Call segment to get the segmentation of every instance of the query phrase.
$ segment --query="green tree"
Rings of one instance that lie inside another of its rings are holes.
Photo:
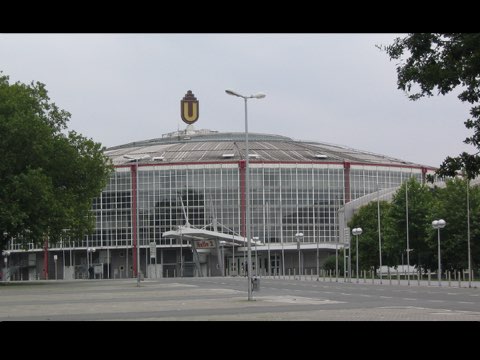
[[[43,243],[45,236],[54,243],[65,235],[79,240],[87,233],[91,233],[94,226],[94,218],[91,210],[93,198],[98,196],[107,183],[112,167],[110,160],[103,152],[101,145],[72,131],[66,131],[70,113],[60,109],[50,101],[44,84],[33,82],[29,85],[20,83],[10,84],[9,77],[0,72],[0,153],[2,157],[0,164],[0,247],[4,247],[7,241],[14,238],[25,243],[32,242],[38,245]]]
[[[379,247],[378,224],[378,207],[377,202],[372,202],[359,209],[348,223],[348,226],[352,229],[358,227],[362,228],[363,232],[358,238],[359,248],[359,270],[369,270],[379,267]],[[387,216],[390,206],[388,202],[384,201],[380,201],[380,216],[382,239],[382,264],[383,266],[384,250],[384,233]],[[352,244],[351,248],[352,252],[352,264],[356,264],[356,253],[355,238],[352,238]]]
[[[465,126],[469,129],[473,129],[473,135],[465,139],[465,143],[473,145],[480,151],[480,33],[421,33],[417,34],[409,34],[403,38],[396,38],[393,44],[379,47],[389,55],[391,60],[399,60],[397,67],[397,80],[398,88],[406,92],[411,100],[417,100],[425,96],[432,97],[434,89],[439,94],[445,95],[460,86],[461,91],[458,97],[462,102],[467,102],[473,105],[470,111],[471,118],[465,120]],[[447,157],[437,170],[437,174],[441,176],[453,176],[463,167],[471,180],[480,173],[480,157],[476,154],[463,153],[456,157]]]
[[[427,242],[434,259],[431,269],[437,269],[438,265],[437,249],[438,243],[437,230],[432,228],[431,222],[436,219],[444,219],[447,224],[441,231],[441,254],[442,270],[461,270],[468,269],[467,222],[467,202],[466,192],[467,181],[456,178],[452,180],[447,181],[446,188],[441,189],[435,188],[435,202],[430,212],[429,236],[427,238]],[[471,187],[469,192],[470,202],[471,253],[472,263],[472,267],[475,268],[475,262],[480,255],[480,227],[479,229],[480,222],[479,218],[480,212],[480,189],[477,187]]]
[[[331,255],[327,257],[323,265],[323,269],[327,271],[332,271],[333,274],[336,268],[336,257],[335,255]]]
[[[404,264],[406,264],[406,239],[407,235],[406,230],[406,184],[408,184],[408,217],[410,258],[410,265],[414,265],[425,268],[430,266],[433,260],[433,255],[426,240],[430,233],[428,228],[431,223],[431,217],[432,197],[431,190],[425,185],[418,182],[415,178],[411,178],[399,188],[393,197],[386,224],[385,235],[386,233],[385,245],[387,262],[390,266],[401,264],[402,254],[404,258]]]

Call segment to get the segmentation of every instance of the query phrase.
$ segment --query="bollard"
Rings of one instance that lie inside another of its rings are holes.
[[[374,284],[374,272],[375,271],[371,270],[372,280],[372,284]]]
[[[461,288],[461,273],[459,270],[458,275],[458,287]]]
[[[396,269],[397,275],[397,284],[400,285],[400,277],[399,273],[398,268]]]
[[[420,269],[417,273],[417,286],[420,286]]]
[[[252,291],[259,291],[260,289],[260,279],[255,277],[251,279],[252,283]]]
[[[428,271],[428,286],[430,286],[431,277],[431,273],[429,269]]]
[[[366,275],[367,271],[365,270],[363,271],[364,279],[364,283],[366,283],[367,273]]]
[[[322,270],[323,274],[323,282],[325,282],[325,275],[326,271],[324,269]]]
[[[451,287],[451,272],[449,271],[447,272],[448,276],[448,287]]]
[[[388,271],[388,275],[389,281],[389,285],[392,285],[391,274],[389,268]]]
[[[330,268],[329,273],[329,279],[331,283],[332,281],[332,271]]]

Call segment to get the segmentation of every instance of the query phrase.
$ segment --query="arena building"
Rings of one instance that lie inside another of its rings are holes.
[[[252,256],[252,271],[258,275],[317,274],[327,257],[349,244],[349,230],[345,225],[352,211],[345,205],[362,203],[361,198],[367,199],[390,192],[411,176],[425,182],[426,174],[434,172],[434,168],[342,146],[310,141],[302,141],[279,135],[249,133],[249,195],[246,190],[246,134],[194,129],[192,124],[198,119],[198,102],[190,90],[181,102],[181,117],[188,125],[185,130],[165,134],[161,137],[113,147],[106,150],[115,167],[108,184],[99,197],[94,200],[92,210],[96,217],[96,227],[93,234],[82,239],[64,239],[56,244],[45,243],[43,248],[32,245],[24,250],[19,243],[11,242],[4,254],[3,278],[16,280],[37,279],[124,278],[136,276],[138,263],[140,273],[150,278],[184,276],[233,276],[246,274],[246,209],[250,208]]]
[[[245,193],[245,133],[223,133],[207,130],[194,130],[191,124],[186,130],[166,134],[159,138],[131,143],[106,149],[116,168],[106,188],[94,202],[92,211],[96,214],[96,228],[94,234],[83,239],[66,239],[60,243],[24,251],[16,243],[9,244],[8,268],[12,280],[52,278],[67,279],[91,277],[118,278],[133,277],[136,272],[135,246],[138,236],[140,271],[147,277],[241,275],[245,273],[245,217],[246,201],[250,201],[252,244],[252,267],[257,275],[298,273],[315,274],[328,255],[343,247],[343,219],[339,219],[339,210],[352,201],[375,192],[396,187],[411,176],[423,181],[427,173],[433,173],[433,168],[381,155],[325,143],[295,140],[285,136],[249,133],[250,197]]]

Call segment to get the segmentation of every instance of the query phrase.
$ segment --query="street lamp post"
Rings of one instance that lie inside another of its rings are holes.
[[[471,265],[471,257],[470,236],[470,207],[469,194],[470,180],[467,176],[467,246],[468,266],[468,271],[469,275],[468,278],[469,284],[469,288],[471,288],[471,278],[472,274]]]
[[[97,250],[94,248],[88,247],[87,250],[87,267],[88,279],[90,276],[90,267],[92,267],[93,263],[93,253]],[[56,260],[54,256],[54,258],[56,264]]]
[[[260,239],[258,238],[260,237],[256,236],[252,238],[255,242],[255,276],[259,275],[258,274],[259,263],[258,262],[257,242]]]
[[[55,271],[55,280],[57,280],[57,263],[58,257],[55,253],[54,257]]]
[[[180,227],[180,277],[183,277],[183,241],[182,230]]]
[[[140,160],[151,159],[150,155],[144,155],[138,158],[124,154],[124,158],[135,162],[135,201],[133,202],[135,207],[135,226],[136,230],[134,234],[134,239],[133,244],[134,250],[136,253],[136,262],[134,262],[134,272],[136,272],[137,282],[137,287],[141,286],[140,285],[140,270],[139,272],[140,264],[139,237],[139,193],[138,188],[139,190],[138,178],[139,180],[138,171],[138,164]]]
[[[8,257],[10,254],[10,252],[5,250],[2,254],[4,257],[4,269],[3,280],[6,281],[7,281],[8,265]]]
[[[301,273],[302,275],[301,268],[301,255],[300,246],[300,242],[304,235],[303,233],[299,232],[300,233],[296,233],[295,236],[297,240],[298,257],[299,265],[298,263],[299,275],[299,281],[301,278]]]
[[[381,235],[381,229],[380,220],[381,222],[380,213],[380,192],[378,182],[377,183],[377,215],[378,221],[377,219],[378,225],[378,233],[379,239],[378,237],[379,245],[379,266],[380,284],[382,284],[382,254]]]
[[[352,234],[356,236],[356,283],[359,283],[359,260],[358,241],[358,236],[362,234],[363,230],[359,227],[357,228],[352,229]]]
[[[267,254],[268,262],[268,276],[271,276],[271,267],[270,248],[270,222],[269,224],[270,218],[270,211],[269,202],[266,203],[267,207],[267,234],[268,256]]]
[[[262,93],[258,93],[254,95],[246,96],[240,94],[232,90],[227,89],[225,92],[230,95],[240,97],[244,99],[245,117],[245,175],[245,179],[246,217],[246,226],[247,248],[247,278],[248,300],[253,300],[252,295],[252,280],[251,257],[251,240],[250,217],[249,180],[249,159],[248,136],[248,122],[247,101],[249,98],[253,98],[260,99],[265,97],[266,95]]]
[[[317,203],[317,221],[319,225],[318,234],[316,241],[316,265],[317,281],[318,281],[320,277],[319,270],[319,250],[320,232],[320,223],[318,220],[319,216],[319,212],[318,205]],[[315,212],[315,205],[313,209]],[[315,220],[315,215],[314,218]]]
[[[446,224],[446,222],[442,219],[438,220],[434,220],[432,223],[432,228],[437,229],[438,237],[438,283],[440,287],[441,285],[441,259],[440,240],[440,229],[444,228]]]
[[[407,277],[407,283],[409,287],[410,285],[410,253],[411,249],[409,247],[409,223],[408,202],[408,179],[405,184],[405,188],[406,206],[406,243],[407,247],[406,251],[407,257],[407,270],[408,268]],[[403,252],[402,255],[403,257]],[[403,265],[402,268],[403,270]]]

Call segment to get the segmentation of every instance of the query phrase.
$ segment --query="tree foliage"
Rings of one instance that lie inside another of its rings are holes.
[[[438,264],[438,231],[432,228],[432,221],[442,219],[446,221],[446,226],[441,231],[441,256],[442,270],[458,271],[468,269],[468,246],[467,203],[470,207],[470,237],[471,263],[472,269],[478,269],[480,256],[480,186],[469,186],[469,201],[467,202],[467,185],[468,179],[455,178],[447,181],[445,188],[434,187],[430,188],[412,178],[408,182],[408,225],[409,229],[410,265],[415,265],[424,271],[429,270],[436,271]],[[394,195],[390,204],[381,202],[382,264],[393,266],[400,265],[403,253],[404,264],[406,264],[406,187],[405,182]],[[378,239],[377,202],[371,202],[358,210],[349,222],[350,228],[361,227],[364,231],[359,237],[359,266],[364,270],[373,267],[377,268],[379,264],[378,255]],[[352,244],[352,253],[355,257],[354,238]],[[354,256],[352,262],[356,261]]]
[[[467,181],[458,178],[447,181],[445,189],[435,188],[434,199],[431,208],[431,219],[444,219],[447,224],[441,231],[441,257],[443,270],[462,270],[468,268],[467,221]],[[472,186],[469,190],[469,194],[471,241],[471,256],[475,267],[475,260],[479,258],[480,254],[480,229],[478,228],[480,211],[480,188]],[[426,239],[434,259],[434,263],[428,268],[436,270],[438,261],[437,253],[438,245],[438,235],[437,230],[433,229],[430,222],[428,225],[429,235]]]
[[[327,257],[323,265],[323,269],[327,271],[330,271],[334,272],[336,268],[336,257],[335,255],[331,255]]]
[[[347,225],[352,229],[358,227],[362,228],[363,232],[358,238],[359,250],[359,270],[369,270],[379,267],[379,246],[378,223],[378,206],[377,202],[372,202],[360,208],[358,212],[357,211]],[[386,255],[384,251],[384,239],[385,235],[383,232],[385,228],[385,223],[390,206],[388,202],[384,201],[380,201],[380,218],[382,246],[382,266],[384,256]],[[356,263],[356,254],[355,237],[352,237],[352,242],[351,246],[352,254],[352,263]]]
[[[431,262],[433,258],[429,247],[426,240],[430,233],[427,226],[430,222],[431,213],[432,197],[431,190],[425,185],[418,182],[415,178],[411,178],[410,180],[404,183],[393,197],[389,213],[387,218],[385,231],[386,235],[385,246],[387,250],[386,252],[389,256],[387,258],[389,265],[399,265],[402,255],[406,257],[407,222],[406,211],[407,202],[406,193],[408,194],[408,228],[410,255],[410,265],[415,265],[419,267],[423,267]],[[405,189],[408,185],[408,191]]]
[[[53,243],[66,235],[80,240],[86,233],[91,233],[94,226],[94,218],[91,210],[93,198],[98,196],[107,183],[112,167],[110,160],[103,152],[102,145],[75,132],[65,130],[71,114],[60,109],[50,101],[44,84],[37,82],[28,85],[20,83],[10,84],[9,77],[0,73],[0,153],[2,158],[0,162],[0,226],[1,236],[0,247],[4,247],[7,241],[14,238],[25,243],[30,242],[41,244],[46,235]]]
[[[465,121],[465,126],[469,129],[473,129],[473,135],[465,139],[465,143],[473,145],[480,151],[480,33],[421,33],[417,34],[409,34],[403,38],[396,38],[392,45],[381,47],[389,56],[391,60],[398,60],[397,67],[397,80],[398,88],[406,92],[411,100],[417,100],[425,96],[433,96],[435,91],[439,94],[445,95],[460,86],[461,91],[458,97],[462,102],[467,102],[472,105],[470,112],[471,117]],[[447,157],[437,170],[437,174],[441,176],[454,176],[461,168],[465,169],[470,179],[480,174],[480,157],[476,154],[463,153],[456,157]]]

